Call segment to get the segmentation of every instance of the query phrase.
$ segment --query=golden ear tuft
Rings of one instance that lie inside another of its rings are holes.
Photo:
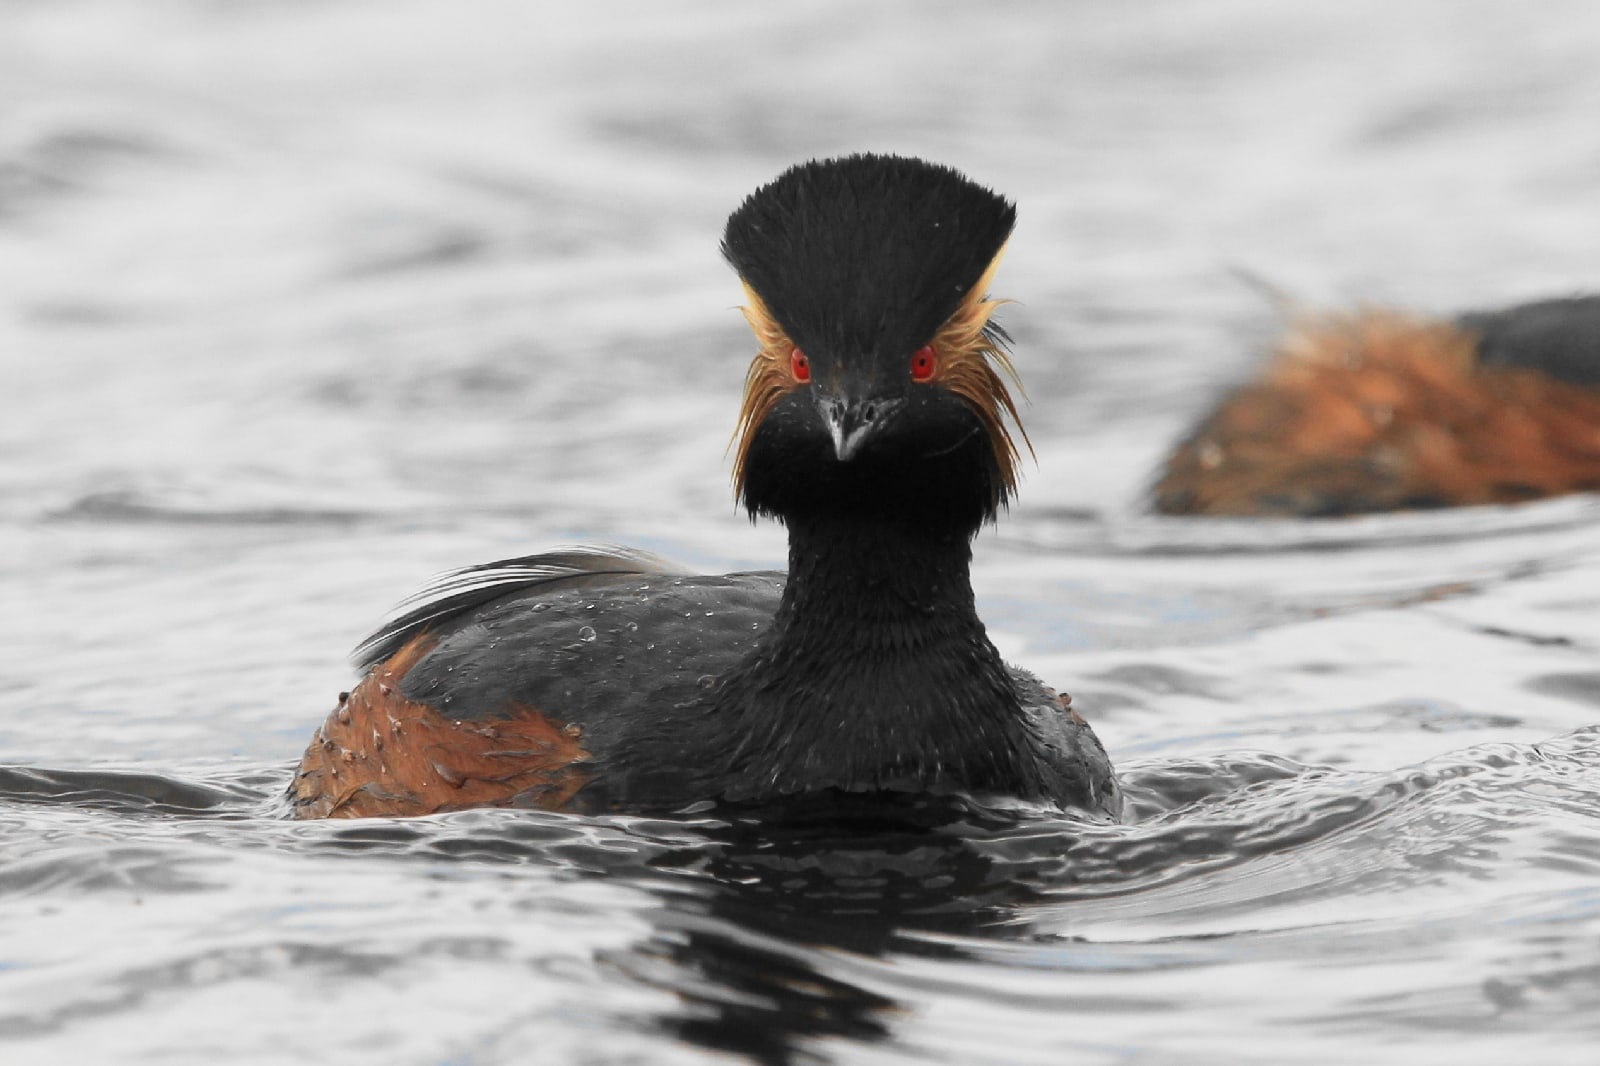
[[[795,346],[758,295],[747,282],[742,282],[747,302],[741,310],[760,346],[747,371],[740,413],[730,447],[736,447],[732,476],[736,492],[743,496],[747,459],[755,431],[779,400],[795,383],[790,368],[790,356]]]
[[[1015,493],[1019,474],[1020,452],[1012,432],[1013,426],[1032,456],[1032,445],[1021,422],[1011,385],[1022,395],[1022,384],[1004,347],[1004,335],[990,320],[995,310],[1006,301],[989,298],[988,291],[1006,250],[1003,245],[953,314],[938,331],[932,342],[941,359],[937,382],[969,403],[987,432],[1001,476],[1004,499]]]

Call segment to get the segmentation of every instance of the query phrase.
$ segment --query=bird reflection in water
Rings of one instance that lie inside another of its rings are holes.
[[[1018,934],[1017,907],[1037,898],[1020,865],[996,860],[992,833],[1017,824],[1018,817],[945,797],[907,798],[885,805],[841,807],[841,798],[818,797],[801,810],[752,809],[712,831],[706,844],[664,853],[651,865],[691,875],[665,892],[650,936],[601,960],[633,979],[673,993],[681,1006],[658,1020],[663,1029],[694,1045],[740,1054],[757,1063],[818,1062],[817,1043],[837,1039],[867,1044],[892,1039],[894,1019],[906,1009],[883,990],[867,988],[849,959],[881,960],[911,954],[924,958],[952,958],[963,954],[953,939],[982,932],[991,937],[1003,923]]]

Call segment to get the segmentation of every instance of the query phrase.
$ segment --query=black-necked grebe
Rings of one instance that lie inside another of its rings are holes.
[[[588,811],[670,809],[702,801],[773,802],[807,793],[964,793],[1049,802],[1115,818],[1119,792],[1104,749],[1067,699],[1001,659],[977,614],[969,578],[972,538],[1014,492],[1018,457],[1009,364],[987,291],[1014,222],[1014,205],[950,169],[913,159],[862,154],[796,166],[751,195],[728,219],[722,249],[746,287],[746,315],[760,346],[747,374],[733,471],[739,499],[752,516],[774,516],[789,528],[789,572],[690,576],[643,555],[596,549],[533,556],[464,570],[432,589],[423,603],[372,636],[358,654],[368,672],[313,738],[291,789],[302,817],[421,814],[488,804]]]

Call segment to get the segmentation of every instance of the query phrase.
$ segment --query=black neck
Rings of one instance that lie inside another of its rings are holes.
[[[964,532],[919,529],[892,522],[851,517],[789,522],[789,577],[771,635],[793,649],[834,642],[848,635],[854,646],[871,656],[884,655],[901,646],[940,643],[954,636],[984,636],[970,584],[970,540]]]
[[[724,771],[752,798],[831,787],[855,791],[889,789],[1036,792],[1034,739],[1025,724],[1012,679],[977,615],[969,576],[970,534],[962,529],[939,530],[856,516],[790,520],[789,580],[773,623],[751,655],[724,680],[717,701],[733,726]]]

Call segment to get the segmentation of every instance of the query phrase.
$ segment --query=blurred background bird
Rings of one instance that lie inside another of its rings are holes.
[[[1600,489],[1600,297],[1581,295],[1444,318],[1379,311],[1299,316],[1258,376],[1227,394],[1165,460],[1152,491],[1155,510],[1171,515],[1318,516],[1512,502]]]

